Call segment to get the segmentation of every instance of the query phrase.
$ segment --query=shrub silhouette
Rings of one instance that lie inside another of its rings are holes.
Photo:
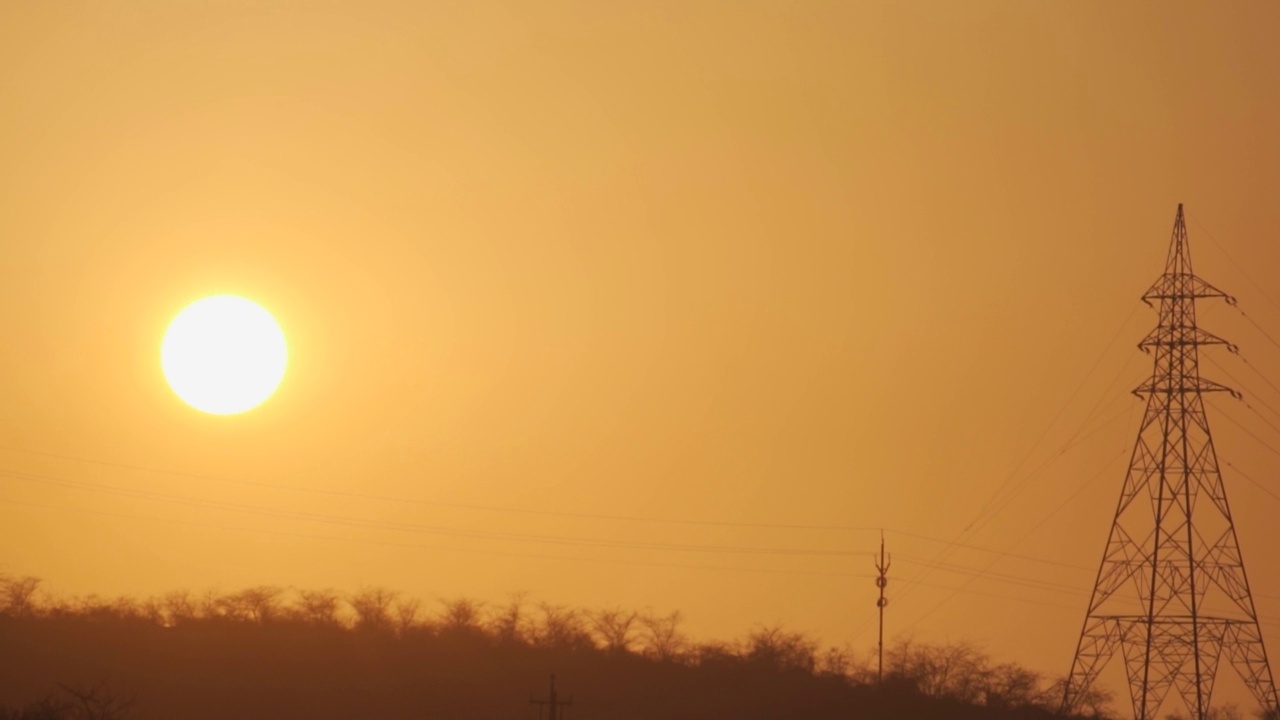
[[[10,708],[0,705],[0,720],[123,720],[128,717],[132,701],[121,698],[103,686],[84,688],[64,686],[39,700],[21,708]]]

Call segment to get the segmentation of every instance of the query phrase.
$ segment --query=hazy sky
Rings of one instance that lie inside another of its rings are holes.
[[[1142,406],[1128,393],[1151,369],[1135,345],[1156,319],[1137,299],[1161,270],[1177,202],[1186,202],[1196,270],[1237,297],[1247,317],[1227,307],[1201,310],[1204,326],[1239,343],[1243,359],[1213,350],[1204,372],[1245,392],[1244,403],[1214,397],[1210,415],[1268,642],[1280,652],[1280,554],[1273,533],[1280,485],[1280,291],[1280,53],[1273,44],[1280,12],[1266,3],[954,2],[371,2],[367,0],[54,1],[0,4],[0,528],[0,572],[40,575],[58,593],[149,594],[180,588],[388,586],[429,599],[468,596],[497,602],[519,589],[552,603],[682,610],[695,637],[731,637],[776,621],[861,650],[874,644],[871,557],[883,526],[894,556],[888,631],[930,640],[974,638],[995,655],[1056,674],[1067,672]],[[268,306],[288,334],[292,364],[277,396],[255,411],[226,418],[199,414],[176,399],[159,370],[159,342],[168,320],[189,301],[220,292],[240,293]],[[947,539],[1060,564],[955,548],[929,571]]]

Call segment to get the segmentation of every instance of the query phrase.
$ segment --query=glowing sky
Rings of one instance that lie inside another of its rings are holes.
[[[517,589],[553,603],[682,610],[697,637],[730,637],[774,621],[862,650],[874,643],[872,563],[869,554],[884,526],[894,555],[889,630],[932,640],[974,638],[997,656],[1057,674],[1067,670],[1141,408],[1127,393],[1151,368],[1134,346],[1156,319],[1137,299],[1160,271],[1177,203],[1185,201],[1197,271],[1236,296],[1251,321],[1225,306],[1200,313],[1206,327],[1237,342],[1250,363],[1216,352],[1205,374],[1244,390],[1248,404],[1214,399],[1210,416],[1223,460],[1280,494],[1279,431],[1266,406],[1280,407],[1280,298],[1280,94],[1279,9],[1250,4],[1051,2],[394,2],[386,1],[56,2],[0,4],[0,521],[0,572],[38,575],[61,593],[137,594],[258,584],[349,589],[378,583],[424,597],[501,599]],[[244,293],[268,307],[289,335],[289,378],[269,404],[239,417],[204,416],[172,397],[157,363],[163,327],[189,301],[214,293]],[[1269,525],[1278,501],[1224,465],[1246,560],[1273,648],[1280,643],[1280,554]],[[973,580],[997,556],[962,547],[923,577],[942,544],[968,530],[964,542],[1061,564],[1006,557]]]

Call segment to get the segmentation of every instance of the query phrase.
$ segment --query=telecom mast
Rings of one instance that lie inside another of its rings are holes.
[[[1075,711],[1109,659],[1118,654],[1124,661],[1135,720],[1153,720],[1170,691],[1179,696],[1194,720],[1207,719],[1219,660],[1225,660],[1237,671],[1262,708],[1275,713],[1279,704],[1207,420],[1203,395],[1222,391],[1240,398],[1236,391],[1199,375],[1199,347],[1220,345],[1235,353],[1234,345],[1196,326],[1196,300],[1218,298],[1234,305],[1234,299],[1193,274],[1183,209],[1179,204],[1164,272],[1141,298],[1159,311],[1158,325],[1138,346],[1154,358],[1152,376],[1133,391],[1147,403],[1064,693],[1063,709]]]
[[[883,683],[884,630],[884,612],[888,602],[885,593],[888,582],[888,573],[890,566],[890,561],[885,551],[884,537],[882,530],[881,537],[879,558],[875,564],[878,574],[876,578],[876,583],[879,593],[877,604],[879,618],[877,679],[878,685]]]

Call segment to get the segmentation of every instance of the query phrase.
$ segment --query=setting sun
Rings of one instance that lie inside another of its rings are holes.
[[[240,413],[256,407],[271,396],[283,378],[287,362],[287,349],[283,331],[269,312],[252,301],[234,295],[218,295],[202,299],[181,310],[168,327],[161,348],[161,364],[167,381],[176,394],[190,406],[209,414],[226,415]]]

